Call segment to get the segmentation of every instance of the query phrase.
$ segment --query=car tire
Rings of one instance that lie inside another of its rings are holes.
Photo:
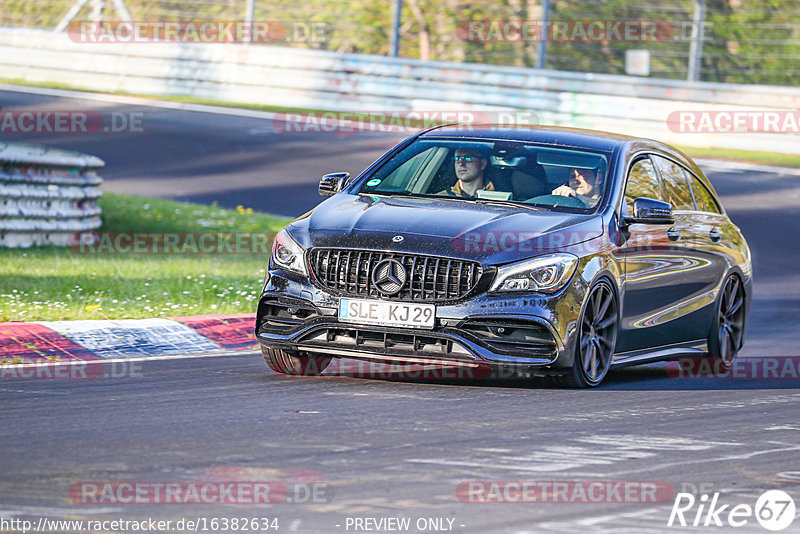
[[[610,282],[603,278],[593,286],[587,295],[583,308],[579,316],[578,325],[575,341],[573,364],[570,370],[563,378],[568,386],[585,388],[596,387],[602,382],[611,366],[612,360],[616,345],[619,318],[617,298]]]
[[[327,368],[333,358],[330,357],[320,357],[311,356],[306,353],[302,354],[298,352],[269,348],[262,345],[261,348],[262,354],[266,363],[274,372],[287,375],[318,376]]]
[[[744,338],[746,299],[743,283],[737,275],[733,274],[727,277],[719,294],[715,309],[715,315],[708,336],[708,355],[715,373],[723,373],[730,370],[737,355],[743,344]]]

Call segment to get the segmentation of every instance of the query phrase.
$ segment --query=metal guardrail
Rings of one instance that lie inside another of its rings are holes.
[[[101,210],[96,201],[102,194],[99,186],[102,180],[96,173],[105,163],[98,158],[82,154],[30,145],[0,143],[0,247],[28,247],[34,245],[50,245],[67,246],[77,233],[96,229],[101,226]]]
[[[724,133],[706,134],[673,132],[668,126],[667,117],[674,111],[705,111],[800,110],[800,91],[796,88],[691,82],[622,76],[552,71],[525,68],[439,62],[245,44],[111,43],[83,43],[72,41],[66,34],[35,30],[0,28],[0,71],[5,77],[34,82],[65,82],[88,89],[160,95],[184,95],[227,101],[292,107],[362,112],[366,111],[517,110],[536,111],[540,123],[598,129],[658,139],[684,145],[800,153],[796,135],[768,133]]]

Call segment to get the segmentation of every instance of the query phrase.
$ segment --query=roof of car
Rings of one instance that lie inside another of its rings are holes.
[[[530,142],[590,148],[609,151],[627,142],[636,141],[642,141],[642,139],[625,135],[607,132],[581,129],[546,126],[516,126],[512,127],[492,125],[445,125],[431,129],[422,135],[427,138],[438,137],[504,140]]]

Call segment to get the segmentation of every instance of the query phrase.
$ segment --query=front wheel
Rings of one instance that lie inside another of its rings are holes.
[[[725,281],[718,300],[715,317],[709,332],[708,339],[709,356],[712,360],[713,368],[717,371],[725,372],[731,368],[736,357],[743,344],[744,335],[745,305],[745,297],[743,285],[739,277],[731,274]]]
[[[280,349],[267,348],[262,345],[261,350],[265,361],[270,368],[277,373],[290,375],[313,376],[318,376],[327,368],[333,358],[330,357],[316,357],[310,356],[306,353],[301,353],[294,351],[288,351]]]
[[[569,385],[576,387],[596,387],[601,383],[610,368],[616,345],[618,326],[618,312],[615,294],[609,282],[604,280],[596,284],[591,290],[585,301],[584,308],[579,318],[579,328],[575,346],[575,351],[572,368],[566,377]]]

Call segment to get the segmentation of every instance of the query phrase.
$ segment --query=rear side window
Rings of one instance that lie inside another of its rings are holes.
[[[657,200],[661,200],[661,196],[657,176],[653,164],[649,158],[644,158],[635,162],[629,173],[626,186],[625,197],[628,213],[633,213],[633,202],[636,198],[643,197]]]
[[[691,185],[698,211],[721,214],[721,210],[718,205],[713,196],[710,192],[694,175],[688,174],[691,181]]]
[[[652,156],[661,176],[665,200],[671,204],[674,210],[695,210],[695,207],[690,188],[683,168],[677,164],[665,158],[658,156]]]

